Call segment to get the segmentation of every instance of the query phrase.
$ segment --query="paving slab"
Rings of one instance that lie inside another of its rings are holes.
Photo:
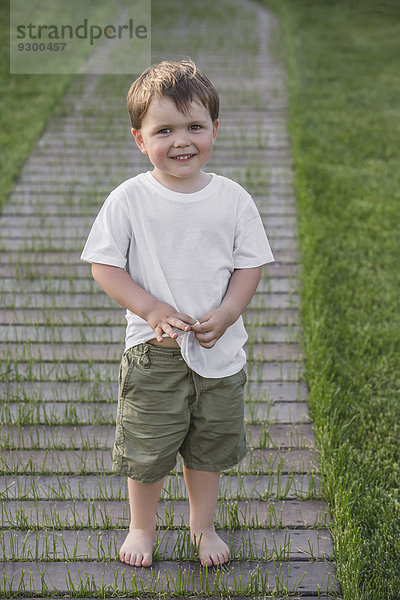
[[[68,342],[62,339],[56,340],[52,343],[31,341],[26,339],[17,344],[12,340],[8,340],[8,329],[0,327],[0,334],[4,340],[0,350],[0,359],[7,359],[21,361],[55,361],[78,362],[92,360],[117,362],[121,356],[123,349],[121,341],[115,343],[107,340],[103,343]],[[252,343],[248,342],[246,350],[247,359],[260,362],[279,361],[300,361],[302,357],[298,344],[293,342]]]
[[[2,293],[7,292],[12,292],[20,294],[24,292],[28,294],[41,293],[76,293],[97,294],[102,295],[103,293],[98,284],[92,279],[83,278],[78,280],[61,278],[39,279],[26,280],[19,276],[14,277],[2,277]],[[295,292],[299,287],[298,281],[293,277],[277,277],[275,272],[275,276],[263,277],[260,281],[256,294],[282,293]]]
[[[101,528],[110,527],[116,528],[129,527],[129,506],[125,500],[76,500],[70,502],[35,499],[37,500],[6,500],[2,502],[4,530],[24,526],[30,529],[47,527],[84,528],[89,526]],[[308,531],[312,528],[325,529],[330,525],[330,515],[325,502],[320,500],[296,500],[298,499],[261,501],[255,500],[231,500],[220,500],[217,505],[216,518],[216,527],[221,528],[228,520],[235,519],[235,527],[249,528],[285,528]],[[161,528],[189,526],[189,509],[187,501],[173,500],[171,501],[160,501],[157,512],[157,523]]]
[[[114,305],[100,310],[92,309],[86,309],[84,311],[69,307],[62,309],[53,308],[45,311],[30,308],[24,309],[11,308],[7,309],[0,309],[0,323],[3,325],[20,325],[25,324],[46,325],[50,326],[55,325],[99,325],[126,324],[124,313],[118,306]],[[299,323],[299,312],[298,308],[256,308],[248,307],[243,314],[245,324],[250,325],[278,325],[282,324],[287,325],[293,325]]]
[[[42,448],[62,450],[76,450],[84,448],[97,449],[109,449],[113,445],[115,430],[115,425],[85,425],[81,423],[77,425],[18,425],[0,426],[0,446],[2,450],[13,450],[35,448]],[[259,448],[275,449],[282,448],[288,449],[293,447],[298,449],[313,448],[315,444],[315,438],[312,423],[289,423],[275,424],[265,420],[260,424],[245,424],[246,434],[248,446],[252,449]]]
[[[80,448],[76,450],[70,450],[66,453],[51,449],[39,450],[30,449],[24,450],[2,450],[0,462],[0,473],[68,473],[72,474],[86,472],[90,473],[99,472],[112,473],[112,461],[111,450],[93,450]],[[319,466],[316,452],[308,449],[295,450],[279,449],[253,449],[234,469],[224,471],[226,472],[260,473],[260,474],[293,472],[300,473],[309,473],[318,470]],[[182,465],[179,459],[174,472],[182,473]]]
[[[67,502],[72,500],[105,499],[128,499],[127,480],[126,476],[108,475],[102,472],[94,475],[90,474],[69,476],[64,474],[50,475],[20,475],[10,474],[0,475],[0,492],[5,500],[28,499],[63,499]],[[322,489],[318,474],[262,475],[248,475],[237,473],[222,475],[218,498],[231,500],[276,499],[284,500],[301,499],[322,499]],[[180,500],[187,499],[187,493],[183,477],[175,472],[165,481],[160,498],[167,500]]]
[[[82,215],[82,207],[79,202],[79,198],[67,206],[56,198],[46,203],[39,197],[29,206],[25,205],[26,199],[26,195],[19,198],[15,195],[13,200],[13,204],[5,206],[3,210],[3,215],[15,218],[20,217],[38,216],[41,214],[44,216],[72,217]],[[263,199],[256,196],[253,198],[257,206],[259,206],[261,215],[265,217],[281,215],[296,215],[295,203],[290,200],[286,202],[278,203],[269,200],[266,204]],[[89,208],[89,202],[86,206]],[[96,207],[98,202],[95,202]]]
[[[36,325],[9,324],[0,326],[0,334],[4,342],[11,343],[54,343],[58,344],[73,343],[96,343],[100,338],[108,343],[120,343],[125,334],[125,326],[112,326],[108,325],[95,327],[84,325],[78,329],[74,326],[61,326],[56,323],[40,327]],[[292,327],[275,325],[267,326],[248,324],[247,329],[250,339],[255,342],[293,343],[297,341],[300,330],[296,325]]]
[[[119,550],[126,536],[126,526],[122,529],[109,529],[105,531],[94,529],[45,529],[30,531],[13,528],[0,533],[0,542],[2,550],[2,560],[21,560],[26,561],[35,560],[39,553],[47,560],[57,561],[80,560],[104,561],[109,557],[113,560],[118,560]],[[230,548],[232,561],[249,559],[266,561],[283,560],[304,560],[311,558],[318,560],[329,558],[332,553],[332,540],[328,530],[250,529],[236,529],[236,523],[229,531],[218,529],[219,535]],[[160,561],[170,560],[179,561],[195,560],[196,556],[190,540],[190,528],[166,529],[160,527],[157,532],[155,543],[155,560]]]
[[[92,424],[105,425],[116,421],[117,407],[116,402],[98,402],[78,401],[73,403],[60,401],[56,402],[40,401],[25,401],[4,403],[0,405],[0,422],[5,423],[23,425],[34,423],[46,423],[50,425],[63,424],[67,425]],[[305,423],[310,421],[309,411],[307,402],[285,402],[246,402],[244,409],[245,422],[254,423],[267,421],[271,423]]]
[[[108,382],[71,381],[48,381],[44,380],[36,381],[22,382],[10,381],[0,383],[0,394],[3,401],[13,401],[17,400],[24,401],[39,400],[49,401],[89,401],[95,399],[99,401],[114,401],[118,391],[118,383],[114,379]],[[249,380],[245,387],[246,397],[253,402],[293,402],[306,401],[308,396],[308,387],[305,381],[295,382],[271,381],[267,383],[262,381],[255,381]]]
[[[109,381],[115,378],[118,371],[118,366],[114,359],[107,362],[95,362],[82,360],[78,362],[70,361],[35,361],[27,357],[26,361],[9,359],[0,362],[0,379],[6,378],[10,381],[38,381],[42,380],[55,381]],[[283,362],[260,362],[255,364],[248,360],[247,369],[249,380],[258,382],[267,381],[294,381],[299,382],[304,381],[304,365],[300,362],[289,361]],[[121,354],[124,347],[121,346]]]
[[[52,309],[67,309],[73,306],[80,309],[90,310],[104,308],[110,308],[115,306],[115,302],[105,294],[95,293],[90,294],[76,293],[58,293],[55,289],[50,292],[45,293],[34,293],[29,295],[14,293],[0,292],[0,298],[1,306],[6,309],[31,309],[33,308],[45,310]],[[259,292],[253,296],[251,303],[251,308],[269,309],[274,308],[293,308],[298,302],[297,294],[275,293],[268,294]]]
[[[153,593],[177,592],[187,594],[194,590],[206,593],[215,592],[231,594],[238,587],[256,593],[268,593],[285,589],[290,593],[297,592],[309,593],[318,589],[323,592],[338,591],[338,587],[334,563],[326,562],[293,561],[289,562],[279,561],[261,562],[253,561],[231,562],[222,569],[200,567],[198,562],[182,562],[162,561],[147,569],[131,567],[118,561],[112,562],[77,561],[37,563],[38,562],[5,562],[3,570],[3,581],[11,591],[16,591],[25,584],[34,592],[41,593],[44,588],[46,591],[67,593],[72,586],[79,588],[80,583],[89,579],[92,587],[100,592],[102,588],[110,586],[135,594],[143,590]]]

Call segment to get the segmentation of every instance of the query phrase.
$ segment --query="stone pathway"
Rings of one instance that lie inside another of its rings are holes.
[[[64,113],[52,120],[27,163],[0,220],[1,434],[2,452],[0,488],[2,495],[0,594],[20,590],[25,596],[75,593],[81,599],[96,590],[100,598],[117,591],[133,596],[154,597],[158,594],[182,598],[197,594],[206,597],[274,596],[279,597],[333,597],[339,590],[332,558],[333,546],[329,529],[329,511],[321,497],[318,460],[308,407],[300,344],[296,202],[292,186],[290,143],[286,126],[288,110],[286,86],[276,20],[268,11],[248,2],[241,5],[226,0],[214,9],[210,1],[210,24],[184,13],[159,25],[153,23],[153,62],[169,57],[190,55],[216,84],[221,93],[221,122],[215,153],[207,169],[237,179],[254,197],[266,226],[276,262],[265,267],[259,288],[244,316],[249,334],[246,418],[250,452],[238,468],[222,475],[217,521],[222,537],[231,544],[232,560],[224,569],[201,569],[188,544],[188,508],[180,461],[164,486],[158,514],[159,534],[153,569],[135,569],[119,562],[118,551],[130,523],[126,478],[111,474],[111,451],[114,435],[117,390],[115,383],[124,334],[124,313],[92,280],[89,267],[78,259],[94,216],[111,189],[121,181],[150,166],[136,149],[130,134],[124,99],[131,79],[89,76],[75,82],[66,98]],[[224,32],[220,31],[212,10],[225,11]]]

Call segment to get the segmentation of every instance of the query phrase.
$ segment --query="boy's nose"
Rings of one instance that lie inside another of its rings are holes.
[[[177,135],[174,141],[174,147],[181,147],[188,146],[190,145],[190,141],[184,134],[180,134],[178,135]]]

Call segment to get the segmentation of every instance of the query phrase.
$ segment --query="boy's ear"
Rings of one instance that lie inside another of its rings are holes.
[[[131,132],[134,137],[136,143],[138,147],[142,153],[147,154],[147,151],[144,142],[143,137],[138,129],[131,128]]]
[[[215,140],[217,135],[217,131],[220,123],[218,119],[213,123],[213,143]]]

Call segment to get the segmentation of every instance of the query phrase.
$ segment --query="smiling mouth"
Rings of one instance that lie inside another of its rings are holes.
[[[185,154],[183,155],[179,155],[171,157],[172,159],[180,161],[183,161],[191,159],[196,154]]]

